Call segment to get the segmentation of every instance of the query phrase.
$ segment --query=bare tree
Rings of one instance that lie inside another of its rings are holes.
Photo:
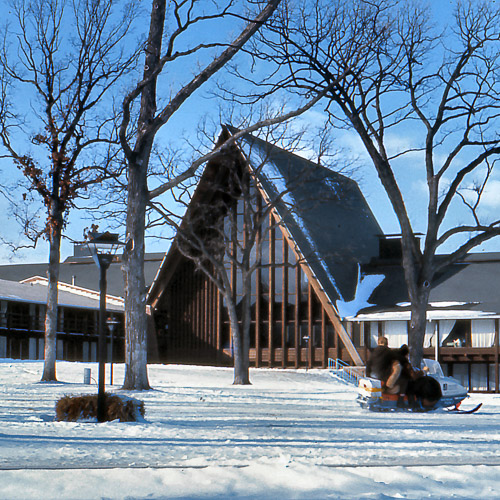
[[[302,131],[285,125],[278,127],[269,127],[264,135],[266,141],[252,139],[247,133],[242,145],[238,139],[235,145],[228,146],[228,140],[232,133],[242,133],[224,128],[218,143],[225,146],[208,164],[193,194],[190,189],[184,189],[178,201],[186,206],[185,215],[181,218],[156,200],[152,205],[166,222],[174,227],[176,236],[173,244],[184,257],[194,262],[197,272],[203,272],[221,293],[230,326],[231,349],[234,360],[234,384],[250,384],[249,371],[250,362],[249,353],[251,342],[251,324],[255,319],[252,294],[257,294],[255,283],[259,283],[258,288],[270,286],[271,278],[263,279],[265,273],[274,274],[274,265],[270,256],[269,242],[275,240],[270,235],[284,224],[278,213],[285,211],[291,214],[298,212],[303,216],[306,204],[311,207],[327,202],[328,193],[319,196],[317,189],[312,189],[315,197],[308,199],[299,188],[311,183],[317,188],[317,181],[327,175],[328,170],[315,164],[304,161],[300,169],[295,164],[292,175],[283,176],[274,164],[278,150],[273,145],[279,143],[290,153],[305,145]],[[272,188],[264,193],[262,186],[263,178]],[[319,258],[313,255],[305,255],[307,259]],[[287,157],[279,153],[281,163]],[[328,148],[322,148],[323,154],[330,152]],[[301,263],[300,259],[295,261],[295,265]]]
[[[261,249],[258,237],[263,221],[269,214],[268,208],[261,209],[257,203],[255,187],[251,188],[250,173],[238,157],[234,148],[228,149],[215,159],[219,174],[202,187],[207,197],[199,196],[192,200],[188,198],[186,215],[180,224],[163,208],[159,204],[155,204],[155,209],[161,213],[168,223],[176,228],[176,246],[183,255],[194,262],[198,270],[206,274],[222,294],[229,318],[234,358],[234,384],[249,384],[249,362],[251,303],[251,281],[259,259],[251,261],[252,249],[260,255]],[[241,301],[236,296],[233,283],[231,269],[235,269],[241,281]],[[244,219],[243,226],[237,224],[242,211]]]
[[[119,132],[121,144],[126,158],[128,180],[126,237],[127,245],[124,252],[126,347],[126,368],[124,389],[148,389],[145,287],[143,265],[146,209],[150,200],[168,190],[196,171],[199,165],[193,165],[185,173],[152,191],[148,191],[148,170],[152,148],[157,133],[201,86],[227,64],[270,17],[278,6],[279,0],[252,2],[263,8],[256,14],[246,18],[241,10],[232,12],[236,6],[232,0],[228,0],[223,7],[209,3],[201,4],[193,0],[168,2],[168,10],[166,0],[152,0],[149,35],[145,47],[145,60],[143,78],[126,96],[123,102],[123,116]],[[168,67],[178,64],[183,60],[194,69],[198,63],[193,58],[198,55],[203,56],[209,51],[211,60],[200,65],[192,78],[178,87],[166,101],[159,103],[157,97],[159,75],[166,74]],[[183,45],[191,33],[191,40],[198,40],[198,27],[230,17],[244,21],[245,25],[240,34],[228,43],[217,38],[214,42],[194,42],[190,45]],[[132,120],[134,103],[138,103],[138,120]],[[131,130],[135,137],[130,141]]]
[[[0,115],[0,138],[7,153],[27,181],[27,194],[34,194],[41,199],[46,210],[46,222],[41,231],[29,234],[36,241],[42,234],[49,242],[48,289],[45,325],[45,361],[42,381],[56,380],[56,347],[58,286],[61,238],[64,230],[66,218],[75,201],[90,185],[102,182],[113,155],[112,142],[113,119],[110,93],[123,76],[132,70],[137,57],[136,51],[123,49],[125,39],[130,30],[133,19],[129,4],[122,2],[123,11],[119,12],[114,2],[87,0],[15,0],[11,4],[14,27],[6,26],[0,54],[0,65],[3,73]],[[27,99],[32,108],[22,114]]]
[[[499,122],[499,63],[500,15],[499,6],[489,1],[456,1],[452,27],[437,29],[429,10],[417,3],[396,0],[312,1],[298,0],[281,9],[275,23],[264,33],[267,51],[256,52],[254,58],[279,65],[266,83],[268,91],[291,90],[302,96],[327,91],[323,101],[332,126],[354,130],[361,141],[375,169],[396,216],[402,233],[403,267],[411,308],[409,343],[412,362],[418,365],[422,357],[427,305],[432,284],[438,272],[462,258],[473,248],[500,234],[500,218],[481,210],[481,202],[491,180],[500,151]],[[420,175],[426,186],[426,224],[424,241],[421,249],[408,207],[408,199],[396,170],[402,166],[414,176]],[[468,211],[468,220],[458,224],[451,219],[461,200]],[[437,254],[444,245],[454,250],[438,258]]]
[[[251,281],[260,265],[262,249],[262,227],[269,218],[273,205],[263,203],[256,185],[255,176],[265,163],[257,166],[257,171],[250,170],[237,148],[227,145],[228,134],[225,130],[219,141],[225,147],[212,159],[218,174],[206,180],[202,190],[192,198],[189,190],[184,190],[179,199],[187,208],[186,214],[179,224],[177,217],[159,203],[154,203],[154,209],[164,218],[167,223],[175,227],[176,239],[174,244],[183,255],[194,262],[197,270],[203,272],[215,285],[223,297],[229,319],[234,359],[234,383],[239,385],[250,384],[249,368],[250,329],[252,316],[251,305]],[[234,285],[235,279],[241,283],[237,296]]]

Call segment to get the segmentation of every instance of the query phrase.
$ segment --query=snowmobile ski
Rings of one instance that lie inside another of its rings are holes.
[[[449,412],[460,414],[471,414],[476,412],[481,408],[483,403],[481,403],[471,409],[465,410],[464,410],[460,408],[460,404],[457,405],[453,408],[446,410]]]

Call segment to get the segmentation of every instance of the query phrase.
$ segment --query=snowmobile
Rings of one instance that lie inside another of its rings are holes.
[[[419,400],[410,404],[406,396],[385,394],[382,390],[382,382],[377,379],[368,377],[360,378],[358,385],[358,395],[357,400],[361,407],[374,411],[429,411],[443,408],[464,413],[464,411],[459,410],[460,403],[468,397],[467,390],[454,378],[444,376],[442,369],[438,361],[428,359],[424,359],[422,363],[422,368],[428,376],[432,377],[440,383],[442,396],[436,404],[430,407],[424,407]],[[472,410],[474,411],[478,410],[480,405]]]

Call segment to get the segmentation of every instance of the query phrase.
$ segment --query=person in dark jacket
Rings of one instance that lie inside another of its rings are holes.
[[[408,359],[408,347],[405,345],[398,349],[389,349],[388,344],[387,337],[379,337],[378,341],[378,345],[372,352],[367,362],[366,375],[376,378],[382,381],[383,392],[390,394],[400,394],[405,393],[409,381],[412,377],[412,369]]]
[[[388,346],[388,342],[387,338],[382,336],[378,338],[378,344],[371,353],[367,361],[366,368],[366,376],[378,379],[382,381],[386,381],[391,372],[392,357],[393,357],[391,350]]]
[[[399,394],[406,394],[408,385],[411,380],[418,378],[420,374],[414,370],[408,358],[409,354],[409,347],[405,344],[400,347],[401,348],[395,350],[394,353],[395,359],[400,363],[401,367],[397,381],[399,388]]]

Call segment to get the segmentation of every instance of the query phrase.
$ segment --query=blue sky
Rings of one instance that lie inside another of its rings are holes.
[[[359,141],[353,133],[340,131],[336,137],[345,146],[360,154],[362,160],[367,159],[361,171],[360,186],[383,230],[387,233],[398,233],[399,229],[396,219],[380,184],[368,159],[365,155]],[[199,118],[205,113],[210,113],[212,119],[218,120],[217,102],[209,98],[203,90],[189,99],[172,121],[158,136],[159,144],[163,140],[173,143],[180,142],[190,135],[194,145],[197,139],[192,132],[195,128]],[[397,167],[397,176],[401,183],[402,189],[407,196],[407,205],[415,225],[415,231],[422,231],[425,226],[425,203],[421,203],[425,195],[425,186],[422,178],[418,177],[417,169],[413,169],[406,163]],[[13,257],[5,246],[0,246],[0,263],[7,264],[11,262],[46,262],[48,254],[47,242],[40,241],[36,250],[26,250]],[[90,218],[82,218],[78,211],[73,210],[70,214],[66,231],[66,235],[76,240],[81,240],[83,229],[92,223]],[[445,22],[451,14],[451,9],[456,2],[448,0],[435,0],[431,6],[437,23]],[[4,216],[3,221],[3,236],[14,239],[19,233],[19,229],[9,218]],[[147,251],[165,251],[169,243],[163,240],[147,239]],[[13,170],[12,165],[6,160],[0,160],[0,168],[4,177],[11,177]],[[489,196],[489,209],[498,211],[500,206],[495,193],[491,192]],[[66,240],[62,243],[62,259],[72,254],[72,244]],[[390,138],[395,143],[412,142],[411,134],[404,134]],[[304,122],[314,123],[318,118],[316,111],[312,111],[300,119]],[[488,250],[500,251],[500,242],[498,238],[484,247]],[[0,198],[0,209],[5,214],[9,212],[5,200]],[[185,67],[173,78],[185,76]],[[7,2],[0,1],[3,12]],[[493,185],[500,189],[500,179]],[[461,212],[457,209],[456,216],[460,220]]]

